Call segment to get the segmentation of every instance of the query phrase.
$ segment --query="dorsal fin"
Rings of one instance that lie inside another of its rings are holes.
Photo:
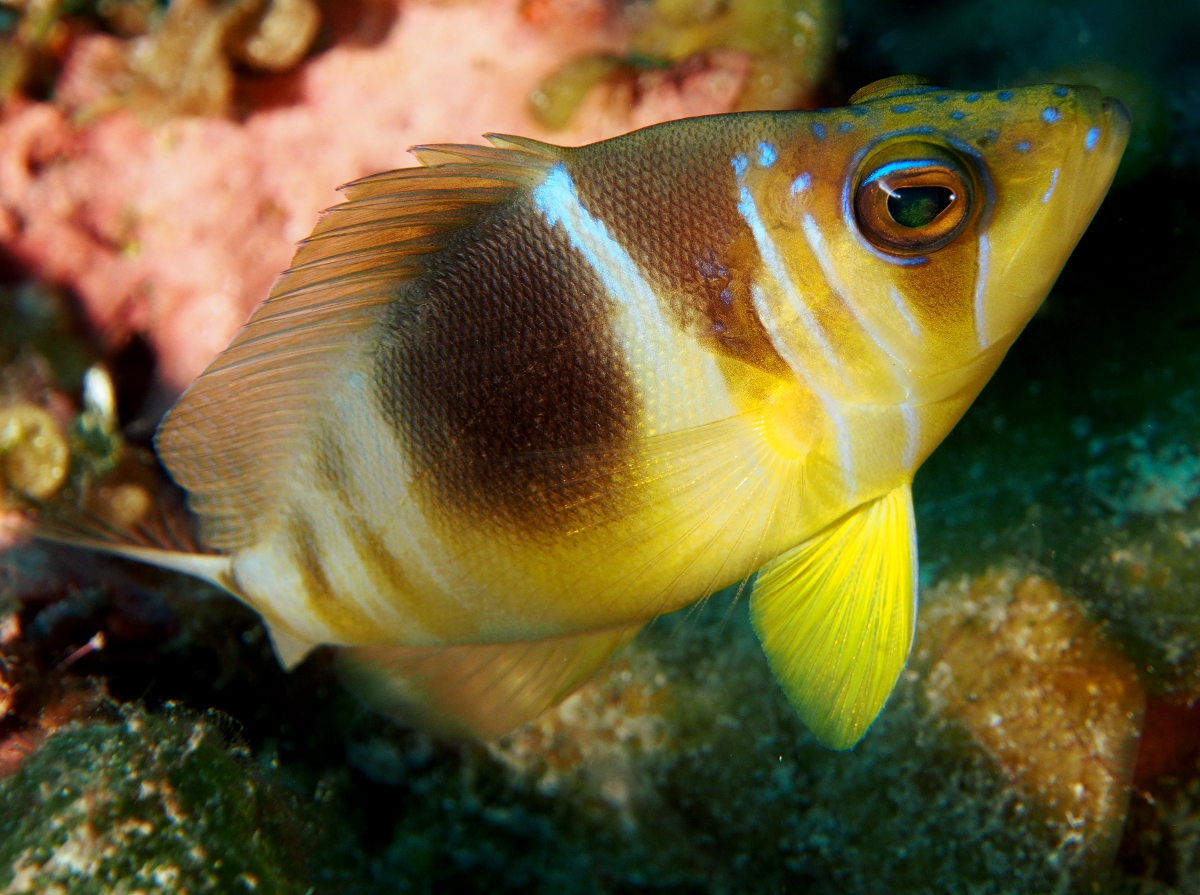
[[[424,146],[412,150],[425,167],[402,169],[364,178],[341,188],[349,201],[326,211],[309,238],[300,244],[291,265],[228,347],[180,399],[160,428],[155,442],[165,465],[189,494],[189,505],[201,517],[203,539],[212,546],[229,552],[252,543],[272,524],[278,478],[285,474],[298,437],[305,429],[322,387],[356,337],[371,327],[402,285],[420,274],[425,257],[443,247],[454,232],[477,221],[489,208],[507,202],[516,191],[534,184],[557,162],[553,146],[504,137],[504,148],[463,145]]]

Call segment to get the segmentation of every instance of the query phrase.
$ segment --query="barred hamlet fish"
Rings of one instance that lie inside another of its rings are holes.
[[[910,484],[917,469],[965,411],[1038,306],[1105,195],[1129,134],[1128,113],[1090,88],[1049,85],[967,95],[901,76],[863,88],[846,109],[740,114],[676,121],[577,149],[494,135],[490,147],[441,145],[413,149],[423,167],[387,172],[346,186],[347,202],[328,211],[248,324],[171,411],[156,439],[161,458],[188,495],[212,555],[70,539],[199,576],[224,588],[263,615],[281,661],[290,668],[318,643],[339,646],[345,679],[380,708],[451,734],[492,738],[537,715],[578,687],[649,620],[758,572],[750,600],[751,619],[779,684],[815,736],[835,750],[854,746],[881,710],[908,656],[915,622],[917,554]]]

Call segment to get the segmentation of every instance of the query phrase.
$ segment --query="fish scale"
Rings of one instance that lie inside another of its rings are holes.
[[[906,77],[869,85],[844,109],[726,115],[672,122],[586,147],[560,148],[517,137],[492,137],[493,147],[435,146],[414,149],[424,167],[377,175],[349,185],[241,333],[167,416],[156,442],[165,465],[187,491],[213,555],[184,554],[43,527],[43,534],[206,577],[262,613],[281,661],[290,667],[318,644],[335,644],[346,683],[383,710],[453,736],[496,737],[564,698],[654,617],[756,573],[749,610],[772,671],[801,716],[825,745],[843,750],[858,742],[883,706],[908,655],[916,613],[917,547],[910,486],[917,468],[960,418],[1040,303],[1106,192],[1130,131],[1127,112],[1092,89],[1050,85],[967,95]]]

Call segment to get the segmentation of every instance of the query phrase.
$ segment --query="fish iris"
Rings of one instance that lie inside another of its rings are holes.
[[[920,228],[932,223],[954,200],[955,196],[952,191],[944,187],[934,186],[920,186],[897,189],[888,197],[887,204],[888,211],[895,223],[908,228]]]
[[[884,145],[864,162],[855,199],[856,217],[862,233],[874,246],[888,253],[901,255],[929,253],[943,248],[956,240],[963,232],[975,211],[974,186],[980,177],[975,160],[963,157],[951,149],[923,140],[900,139]]]

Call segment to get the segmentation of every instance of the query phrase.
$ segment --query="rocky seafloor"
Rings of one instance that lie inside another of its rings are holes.
[[[289,675],[279,669],[256,616],[210,588],[169,573],[20,539],[0,525],[0,567],[0,893],[363,893],[490,892],[939,893],[1200,893],[1200,309],[1200,4],[961,0],[846,0],[834,59],[817,92],[788,102],[838,101],[872,78],[915,69],[957,87],[989,87],[1071,75],[1103,84],[1129,101],[1139,125],[1130,156],[1114,189],[1043,307],[963,421],[919,473],[914,487],[922,566],[922,610],[913,658],[878,723],[851,753],[827,752],[803,728],[771,676],[736,587],[649,626],[598,678],[555,710],[490,746],[449,745],[365,710],[342,688],[322,650]],[[236,269],[228,240],[163,232],[168,198],[204,192],[204,182],[137,194],[143,229],[114,210],[88,219],[108,198],[86,185],[121,161],[104,129],[145,136],[128,151],[158,173],[187,142],[244,148],[238,127],[277,135],[281,87],[235,59],[206,62],[233,79],[216,99],[181,74],[165,88],[131,62],[115,103],[158,119],[142,125],[105,106],[91,125],[54,106],[54,77],[67,77],[71,55],[29,24],[39,8],[73,31],[61,39],[128,40],[110,4],[29,3],[14,12],[7,58],[25,60],[0,124],[0,161],[22,138],[28,184],[1,163],[0,413],[12,429],[44,435],[0,442],[6,488],[27,494],[151,481],[153,458],[144,450],[154,417],[203,352],[161,358],[188,330],[169,321],[199,306],[238,309],[261,283],[172,284],[181,259]],[[331,56],[365,20],[381,31],[445,14],[461,24],[518,9],[520,21],[602,30],[526,67],[555,89],[555,113],[583,140],[622,126],[613,104],[650,95],[644,116],[737,106],[739,79],[795,63],[773,39],[745,37],[751,4],[709,4],[738,38],[718,39],[665,2],[649,21],[601,3],[406,3],[384,15],[364,2],[348,20],[309,35],[308,78],[361,78],[391,38],[372,38],[352,60]],[[330,185],[323,181],[293,207],[274,205],[235,222],[235,235],[279,219],[256,246],[282,244]],[[81,400],[84,371],[101,361],[116,383],[115,407]],[[632,54],[600,71],[594,61],[623,41],[664,54],[659,68]],[[377,163],[331,139],[314,170]],[[545,113],[516,103],[504,126],[544,135]],[[758,3],[758,7],[814,16],[832,6]],[[669,63],[676,93],[654,94]]]

